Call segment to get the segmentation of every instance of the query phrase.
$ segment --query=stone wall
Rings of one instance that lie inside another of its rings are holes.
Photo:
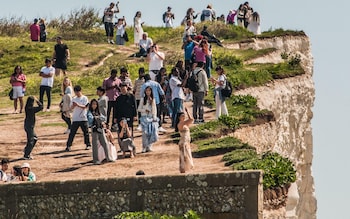
[[[139,176],[123,178],[114,178],[90,180],[9,184],[0,185],[0,218],[110,218],[119,213],[129,211],[141,211],[158,212],[164,214],[181,215],[191,209],[206,218],[261,219],[263,210],[262,185],[262,174],[258,171],[239,171],[235,172],[188,175],[158,176]]]

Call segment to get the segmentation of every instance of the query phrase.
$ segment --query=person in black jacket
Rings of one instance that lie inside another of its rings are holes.
[[[128,91],[128,86],[129,85],[124,82],[120,84],[121,94],[117,97],[116,102],[116,106],[114,112],[115,123],[119,125],[119,130],[121,130],[120,122],[124,119],[127,121],[129,127],[133,130],[133,121],[137,121],[136,102],[134,95],[129,92]]]
[[[35,122],[35,114],[43,109],[43,105],[42,104],[37,98],[33,96],[29,96],[26,103],[25,108],[25,114],[26,116],[24,122],[24,126],[27,136],[27,142],[24,151],[24,159],[33,159],[30,155],[31,152],[35,145],[37,141],[37,137],[34,130]],[[36,102],[38,106],[34,106],[34,102]]]

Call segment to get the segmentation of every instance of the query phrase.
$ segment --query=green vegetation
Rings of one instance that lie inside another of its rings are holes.
[[[125,212],[118,215],[113,218],[116,219],[184,219],[182,218],[189,219],[200,219],[200,218],[197,214],[197,213],[192,210],[187,211],[184,215],[180,216],[162,215],[158,213],[154,213],[152,214],[148,212]]]
[[[111,69],[123,67],[127,67],[133,80],[137,77],[137,71],[139,67],[146,67],[149,65],[143,59],[127,58],[130,54],[138,50],[133,47],[126,47],[125,51],[105,43],[104,31],[101,25],[101,18],[95,9],[82,8],[78,10],[74,10],[68,15],[52,20],[47,24],[49,35],[48,43],[34,43],[29,40],[28,27],[30,23],[16,18],[0,19],[0,82],[3,96],[6,96],[10,88],[9,79],[16,65],[21,65],[27,77],[27,95],[38,94],[38,86],[40,82],[39,71],[44,64],[44,59],[52,56],[56,36],[61,35],[71,50],[71,59],[68,65],[69,75],[74,85],[78,84],[82,86],[86,95],[95,95],[95,88],[101,85],[103,78],[108,77]],[[222,116],[218,120],[205,123],[191,128],[191,136],[194,143],[198,145],[198,149],[195,153],[199,156],[208,156],[219,153],[226,153],[223,158],[224,163],[236,169],[264,169],[264,188],[271,188],[295,181],[295,171],[291,162],[275,153],[257,154],[253,147],[233,137],[222,137],[232,133],[242,125],[254,125],[275,120],[272,112],[258,108],[256,99],[250,95],[245,96],[237,95],[226,100],[230,116]],[[228,78],[236,89],[242,89],[254,86],[261,86],[274,80],[304,74],[301,64],[301,55],[281,53],[282,62],[277,64],[248,64],[252,60],[276,52],[276,48],[268,48],[259,50],[249,49],[235,49],[223,48],[213,45],[214,50],[213,57],[213,66],[222,65],[225,69]],[[201,31],[204,25],[208,25],[208,31],[225,40],[225,44],[252,42],[254,38],[267,38],[279,36],[305,36],[305,32],[279,29],[265,32],[259,36],[255,36],[244,28],[220,23],[200,23],[196,24],[197,34]],[[144,31],[148,32],[155,42],[160,44],[161,50],[167,54],[165,64],[168,71],[177,61],[183,57],[183,53],[180,49],[182,43],[183,27],[171,29],[167,28],[158,28],[145,26]],[[134,213],[125,213],[115,218],[175,218],[144,212],[136,212]],[[58,103],[62,79],[58,78],[54,82],[53,95],[53,100]],[[111,53],[115,55],[104,61],[103,65],[86,70],[82,68],[97,64]],[[13,102],[1,96],[0,108],[10,107]],[[207,105],[214,105],[212,86],[210,93],[205,100]],[[132,27],[127,28],[130,38],[126,46],[133,45]],[[188,218],[200,218],[192,211],[186,213],[183,217]],[[43,126],[60,126],[60,122],[52,124],[43,124]],[[178,141],[178,135],[174,133],[173,137]]]

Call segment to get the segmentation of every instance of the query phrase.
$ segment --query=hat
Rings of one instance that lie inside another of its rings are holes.
[[[168,9],[172,9],[169,5],[167,8]]]
[[[22,168],[30,168],[30,167],[29,163],[23,163],[21,167]]]
[[[123,81],[120,85],[120,87],[124,86],[128,86],[128,84],[124,82]]]

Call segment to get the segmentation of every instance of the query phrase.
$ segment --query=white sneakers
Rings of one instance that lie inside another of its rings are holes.
[[[68,129],[63,133],[66,134],[70,134],[70,129]]]
[[[136,129],[138,131],[142,131],[142,127],[140,123]]]

